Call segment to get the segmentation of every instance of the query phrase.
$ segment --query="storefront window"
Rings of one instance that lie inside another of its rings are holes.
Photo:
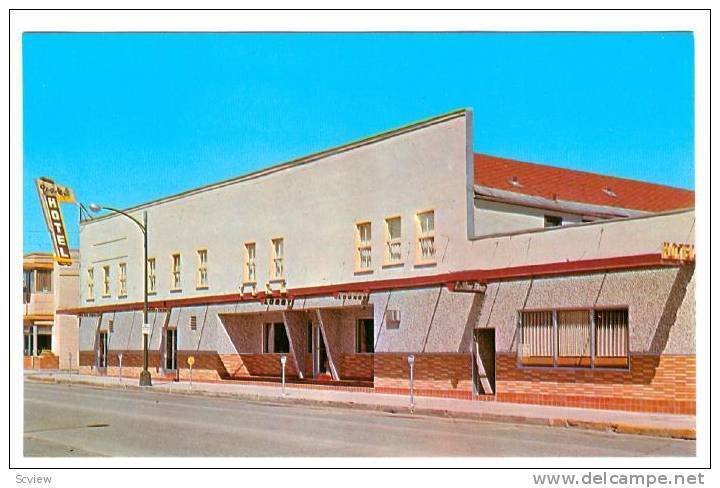
[[[519,363],[526,366],[587,367],[625,367],[629,366],[628,347],[628,308],[619,309],[587,310],[564,310],[520,311],[520,338],[518,354]]]
[[[356,353],[374,353],[374,319],[358,319],[356,326]]]
[[[263,353],[289,353],[289,342],[284,323],[280,322],[276,323],[269,323],[263,324]]]

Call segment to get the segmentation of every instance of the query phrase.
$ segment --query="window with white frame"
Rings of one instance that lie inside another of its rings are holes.
[[[272,239],[271,246],[272,250],[271,267],[271,279],[282,279],[284,276],[284,242],[283,238]]]
[[[253,242],[245,244],[245,258],[243,280],[244,283],[256,283],[256,244]]]
[[[94,300],[94,269],[91,267],[87,269],[87,279],[86,284],[87,296],[87,300]]]
[[[401,217],[394,217],[386,219],[386,251],[385,260],[386,264],[398,264],[402,262],[401,241]]]
[[[207,250],[197,250],[198,261],[197,278],[197,288],[208,288],[207,262]]]
[[[148,258],[147,263],[147,283],[148,293],[156,293],[156,262],[155,258]]]
[[[124,263],[119,263],[118,284],[119,285],[118,290],[118,295],[122,297],[127,295],[127,278],[126,273],[127,267],[126,263],[122,262]]]
[[[109,297],[111,293],[110,288],[111,283],[110,282],[110,266],[105,265],[107,266],[103,266],[103,297]]]
[[[357,269],[363,271],[372,269],[372,247],[371,242],[372,238],[371,225],[370,221],[356,224],[357,234]]]
[[[525,311],[520,312],[520,343],[518,354],[520,364],[528,366],[545,366],[585,368],[610,367],[625,367],[629,366],[628,349],[628,308],[618,308],[616,309],[596,309]]]
[[[173,290],[181,290],[181,258],[180,254],[174,254],[171,256],[172,262],[172,272],[171,281]]]
[[[434,211],[425,211],[417,214],[418,236],[418,262],[434,262],[436,254],[435,245]]]

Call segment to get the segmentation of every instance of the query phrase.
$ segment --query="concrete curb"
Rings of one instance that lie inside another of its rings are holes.
[[[520,424],[572,428],[628,434],[691,440],[696,440],[696,429],[651,426],[647,425],[600,421],[588,421],[566,418],[537,417],[505,414],[467,412],[425,407],[414,408],[388,405],[301,398],[282,397],[252,393],[212,391],[200,389],[172,389],[172,383],[153,385],[152,391],[182,395],[227,398],[252,401],[272,402],[277,404],[328,407],[383,412],[392,414],[403,413],[425,416],[487,422]],[[122,383],[104,383],[60,377],[51,377],[27,375],[25,379],[33,382],[63,384],[74,384],[90,386],[104,389],[143,390],[148,388],[137,385],[130,385]]]

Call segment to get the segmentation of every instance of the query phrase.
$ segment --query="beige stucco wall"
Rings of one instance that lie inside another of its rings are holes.
[[[55,314],[53,319],[52,338],[52,352],[59,357],[59,368],[64,369],[78,367],[79,340],[78,317],[74,316]],[[58,309],[77,307],[79,303],[78,297],[79,279],[79,258],[77,250],[71,250],[72,266],[59,266],[56,262],[53,271],[53,312]]]
[[[476,322],[483,299],[483,294],[450,292],[444,285],[435,287],[404,290],[372,294],[371,299],[374,309],[376,352],[465,352],[470,350],[472,330]],[[388,310],[398,310],[400,314],[400,323],[387,325],[386,316]]]
[[[660,252],[662,242],[694,242],[694,212],[690,211],[640,218],[566,226],[513,235],[468,239],[476,223],[483,233],[501,221],[499,214],[474,222],[473,177],[469,114],[462,113],[298,165],[147,206],[149,234],[149,255],[156,258],[157,292],[150,299],[171,299],[237,293],[241,287],[245,241],[256,241],[257,288],[262,291],[269,279],[271,238],[284,237],[286,285],[287,289],[429,275],[472,269],[490,269]],[[142,234],[130,220],[120,215],[83,224],[80,231],[82,267],[80,292],[84,306],[141,301],[143,281]],[[434,208],[437,263],[431,266],[416,266],[416,213]],[[386,216],[401,215],[404,266],[383,267]],[[356,222],[372,221],[373,272],[356,274]],[[196,289],[197,249],[207,249],[209,288]],[[182,254],[182,292],[170,291],[171,253]],[[127,298],[118,298],[118,266],[127,261]],[[94,267],[95,297],[91,303],[85,300],[87,267]],[[101,297],[103,265],[111,266],[111,297]],[[530,211],[524,211],[522,219],[533,218]],[[141,210],[132,214],[142,220]]]
[[[539,209],[484,200],[474,199],[474,207],[475,235],[479,237],[483,236],[520,231],[544,228],[545,220],[545,215],[560,216],[564,225],[582,223],[582,216],[552,211],[544,211]]]
[[[157,299],[236,293],[241,283],[245,241],[256,241],[257,282],[261,291],[269,279],[271,238],[284,237],[286,287],[293,288],[374,279],[386,279],[449,271],[452,265],[447,257],[461,252],[467,241],[468,213],[468,156],[467,115],[461,114],[450,119],[257,178],[239,182],[148,207],[149,255],[157,259]],[[93,305],[141,300],[142,286],[142,233],[128,218],[115,216],[81,226],[82,267],[81,280],[84,294],[88,266],[94,266],[95,299]],[[415,213],[434,208],[438,264],[431,267],[414,267]],[[382,268],[385,239],[384,218],[396,215],[402,216],[404,267]],[[355,274],[356,244],[356,224],[360,221],[372,221],[373,265],[372,274]],[[208,249],[209,289],[196,290],[197,249]],[[170,292],[171,253],[180,252],[182,259],[182,292]],[[128,297],[117,299],[119,262],[127,262]],[[101,297],[103,264],[111,267],[111,298]],[[140,211],[132,213],[136,218],[143,219]]]

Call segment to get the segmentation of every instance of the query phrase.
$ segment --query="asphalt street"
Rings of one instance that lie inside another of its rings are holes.
[[[24,456],[138,456],[142,457],[167,456],[262,457],[266,456],[321,457],[408,457],[453,456],[474,457],[499,456],[695,456],[695,441],[690,441],[589,431],[574,429],[484,422],[416,416],[406,412],[397,414],[336,408],[322,408],[207,397],[178,395],[148,391],[99,389],[87,386],[24,382]]]

